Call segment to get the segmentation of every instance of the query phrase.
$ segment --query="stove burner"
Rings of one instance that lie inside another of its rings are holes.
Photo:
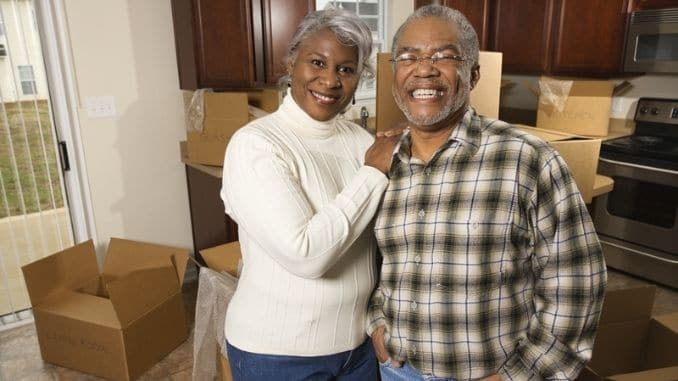
[[[632,136],[631,139],[636,142],[643,144],[649,145],[653,145],[661,143],[664,140],[660,137],[652,136]],[[628,144],[632,144],[630,141]]]

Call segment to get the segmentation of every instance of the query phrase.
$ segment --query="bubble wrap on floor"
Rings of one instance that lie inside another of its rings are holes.
[[[217,351],[224,342],[224,322],[226,311],[237,285],[237,278],[227,273],[221,273],[205,267],[200,267],[199,284],[196,303],[194,335],[194,344],[193,380],[200,381],[212,381],[217,373],[218,363]],[[224,347],[222,354],[226,355]]]

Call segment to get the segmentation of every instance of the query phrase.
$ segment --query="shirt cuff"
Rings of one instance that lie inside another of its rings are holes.
[[[534,379],[534,374],[528,369],[524,365],[517,354],[514,353],[503,366],[499,369],[498,374],[503,380],[508,381],[522,381]]]

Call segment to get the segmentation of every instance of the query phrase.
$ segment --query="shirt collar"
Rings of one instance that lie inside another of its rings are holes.
[[[459,150],[458,157],[471,157],[477,152],[480,146],[481,134],[481,130],[480,119],[473,108],[469,106],[461,119],[457,124],[457,126],[453,129],[447,142],[440,147],[434,156],[434,158],[442,151],[458,142]],[[401,138],[398,146],[395,150],[396,156],[402,162],[408,163],[411,158],[411,136],[409,126]]]

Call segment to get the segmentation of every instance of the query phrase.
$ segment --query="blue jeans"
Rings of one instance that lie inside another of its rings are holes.
[[[369,337],[363,344],[353,350],[330,355],[316,356],[293,356],[260,354],[243,351],[227,343],[227,352],[234,381],[312,380],[370,381],[378,379],[378,363]]]
[[[380,363],[380,373],[382,381],[456,381],[453,379],[449,379],[423,375],[415,368],[406,362],[400,368],[396,368],[391,365],[391,360],[389,359],[384,363]]]

